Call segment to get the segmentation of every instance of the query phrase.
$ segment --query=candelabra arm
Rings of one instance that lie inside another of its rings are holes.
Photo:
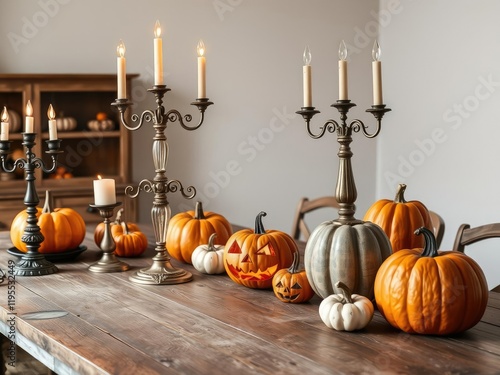
[[[196,195],[196,189],[192,186],[188,186],[185,191],[184,188],[179,180],[171,180],[167,182],[166,187],[167,187],[166,191],[169,192],[175,192],[178,190],[180,191],[184,198],[189,199],[193,199]]]
[[[144,122],[150,122],[157,119],[154,112],[150,110],[145,110],[141,115],[135,114],[131,114],[130,120],[136,125],[129,124],[129,123],[125,114],[127,110],[133,104],[127,99],[115,99],[115,102],[111,103],[111,105],[117,108],[120,114],[120,121],[123,126],[127,129],[131,131],[135,131],[142,127]]]
[[[125,189],[125,195],[126,195],[131,198],[135,198],[139,195],[140,191],[152,192],[153,190],[154,183],[147,179],[143,179],[138,185],[135,191],[133,186],[127,186]]]
[[[7,173],[12,173],[18,168],[24,168],[24,167],[27,162],[26,160],[21,158],[14,161],[13,164],[12,168],[8,168],[7,163],[7,159],[3,154],[1,157],[1,161],[2,170]]]

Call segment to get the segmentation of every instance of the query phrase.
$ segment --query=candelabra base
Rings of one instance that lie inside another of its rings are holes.
[[[150,285],[155,285],[178,284],[192,281],[193,278],[191,273],[185,270],[174,268],[165,254],[157,254],[153,259],[153,265],[149,268],[144,268],[136,272],[128,278],[131,281],[139,284]]]
[[[41,276],[46,275],[53,274],[58,272],[58,268],[52,263],[45,259],[44,255],[39,253],[31,254],[27,252],[15,266],[14,271],[15,276]]]
[[[101,259],[97,262],[89,266],[89,271],[98,273],[121,272],[129,270],[129,265],[123,262],[118,260],[113,254],[104,253]]]

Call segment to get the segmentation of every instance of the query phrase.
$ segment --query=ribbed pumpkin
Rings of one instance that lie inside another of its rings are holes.
[[[392,246],[393,252],[403,249],[422,248],[425,241],[423,237],[414,235],[414,231],[422,226],[432,230],[432,225],[428,210],[422,202],[416,200],[406,201],[404,195],[407,186],[404,184],[399,184],[397,192],[394,200],[386,199],[382,199],[374,203],[367,211],[363,220],[372,222],[378,225],[382,228],[389,238]]]
[[[276,230],[265,230],[262,221],[262,217],[267,215],[265,212],[260,212],[255,219],[255,230],[249,229],[244,229],[236,232],[230,237],[225,246],[224,251],[224,265],[227,273],[232,280],[237,283],[250,288],[266,289],[272,287],[273,276],[281,269],[289,267],[292,263],[294,253],[299,251],[292,237],[286,233]]]
[[[122,221],[118,224],[111,226],[111,234],[116,244],[115,253],[116,256],[125,257],[136,257],[142,255],[147,248],[148,244],[147,238],[136,226],[132,229],[126,222]]]
[[[96,227],[94,231],[94,239],[95,243],[99,246],[103,238],[104,234],[105,226],[103,222],[100,222]],[[121,225],[121,223],[125,221],[121,218],[123,217],[124,209],[122,208],[118,210],[114,221],[110,223],[111,230],[115,225]],[[127,227],[129,232],[140,232],[139,226],[135,223],[131,222],[127,222]]]
[[[315,294],[310,285],[305,270],[303,269],[299,269],[300,263],[300,252],[295,252],[293,258],[293,264],[287,269],[285,268],[277,271],[274,276],[272,284],[274,293],[280,301],[290,303],[303,303],[309,301]]]
[[[335,293],[335,285],[338,280],[342,280],[352,292],[373,299],[373,286],[378,269],[383,262],[392,252],[390,243],[386,235],[379,226],[370,222],[355,221],[351,224],[343,224],[335,220],[325,222],[319,225],[311,234],[306,245],[304,261],[307,276],[313,290],[323,299]]]
[[[479,265],[471,258],[461,252],[453,251],[437,251],[437,247],[433,232],[423,227],[416,230],[415,234],[424,234],[424,249],[403,249],[390,256],[380,268],[375,281],[375,294],[377,306],[382,314],[391,325],[408,333],[444,335],[465,331],[479,322],[485,311],[488,299],[488,291],[486,279]]]
[[[78,248],[81,244],[85,236],[86,229],[84,220],[80,214],[71,208],[55,208],[53,211],[50,204],[50,194],[47,190],[43,209],[38,208],[38,223],[41,232],[45,239],[38,250],[39,253],[49,254],[50,253],[59,253]],[[13,245],[19,250],[23,252],[27,252],[27,248],[24,242],[21,241],[26,225],[27,214],[25,210],[17,214],[11,225],[10,235]]]
[[[209,211],[203,212],[202,202],[197,201],[194,211],[189,211],[176,214],[171,219],[168,226],[166,242],[166,247],[170,256],[177,260],[191,264],[191,256],[195,249],[200,245],[207,244],[212,233],[218,233],[214,244],[220,244],[224,245],[231,235],[232,231],[231,225],[225,217],[219,214]]]

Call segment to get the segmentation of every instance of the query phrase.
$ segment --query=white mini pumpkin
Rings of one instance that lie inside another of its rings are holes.
[[[8,109],[9,121],[9,128],[10,132],[18,132],[20,131],[22,126],[21,119],[20,115],[15,111],[10,109]]]
[[[327,327],[342,331],[352,331],[361,329],[367,326],[373,317],[374,311],[373,303],[366,297],[356,294],[352,294],[347,286],[341,282],[336,282],[335,287],[341,290],[342,294],[333,294],[327,297],[320,303],[319,310],[320,317]]]
[[[60,117],[55,119],[56,123],[57,130],[62,132],[75,130],[77,126],[77,122],[75,118],[71,117]]]
[[[217,234],[213,233],[209,238],[208,244],[203,244],[195,248],[191,256],[191,261],[195,269],[202,273],[209,274],[220,274],[225,272],[225,269],[223,261],[224,249],[224,245],[214,245],[214,240]]]

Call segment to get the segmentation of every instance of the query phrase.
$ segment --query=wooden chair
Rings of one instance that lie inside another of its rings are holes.
[[[299,201],[293,221],[292,232],[292,237],[296,240],[300,240],[301,234],[306,242],[309,237],[311,232],[307,225],[305,221],[305,215],[313,211],[324,208],[339,208],[339,205],[334,196],[326,196],[310,200],[305,197]]]
[[[437,247],[439,248],[441,244],[444,235],[445,227],[445,223],[443,219],[440,215],[433,211],[429,211],[429,213],[431,220],[433,228],[433,232],[436,239]]]

